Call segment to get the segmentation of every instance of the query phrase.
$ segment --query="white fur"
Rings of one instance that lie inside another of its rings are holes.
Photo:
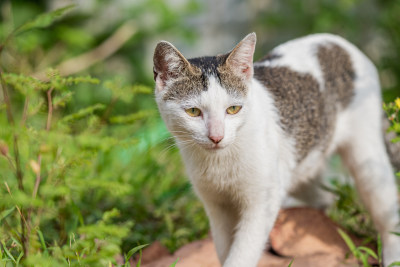
[[[256,266],[278,212],[287,194],[295,191],[300,184],[313,183],[313,179],[322,172],[327,157],[336,151],[340,153],[355,178],[356,185],[365,204],[370,212],[383,241],[383,253],[385,265],[389,265],[393,260],[400,260],[400,239],[389,231],[399,231],[398,225],[399,221],[395,179],[385,149],[381,128],[381,102],[379,82],[375,67],[358,49],[340,37],[326,34],[319,34],[291,41],[276,48],[276,53],[283,57],[273,61],[276,66],[286,66],[296,71],[310,73],[323,85],[322,74],[314,52],[318,45],[328,42],[333,42],[344,48],[351,57],[356,74],[355,95],[351,105],[338,114],[335,131],[327,152],[322,152],[317,149],[312,150],[305,159],[297,164],[294,146],[296,141],[288,137],[279,125],[279,117],[272,98],[264,87],[255,79],[249,81],[249,91],[246,98],[232,97],[211,77],[209,89],[198,96],[184,102],[163,101],[162,97],[165,92],[156,89],[156,99],[162,116],[168,128],[176,138],[189,176],[196,192],[204,204],[209,219],[219,258],[224,267]],[[213,126],[223,130],[223,138],[217,150],[208,137]],[[203,115],[199,117],[190,117],[184,110],[192,106],[201,109]],[[225,110],[232,105],[244,106],[236,115],[228,115]]]

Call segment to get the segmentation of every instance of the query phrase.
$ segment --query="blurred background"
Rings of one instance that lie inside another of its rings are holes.
[[[171,42],[188,58],[227,52],[249,32],[256,32],[258,40],[255,59],[260,58],[274,47],[286,41],[312,33],[327,32],[340,35],[356,45],[371,58],[379,70],[385,102],[392,101],[400,95],[400,0],[248,0],[203,0],[39,0],[35,1],[0,0],[0,68],[3,91],[0,95],[0,204],[0,222],[1,260],[8,264],[16,264],[19,258],[32,265],[77,264],[84,263],[103,266],[109,262],[115,264],[115,255],[127,253],[133,247],[158,240],[172,252],[189,241],[205,237],[208,232],[208,223],[201,205],[194,195],[185,176],[179,153],[158,114],[152,93],[153,88],[152,55],[157,41],[164,40]],[[346,186],[338,196],[342,201],[337,206],[336,219],[342,222],[345,215],[347,227],[361,235],[370,236],[374,235],[362,209],[346,202],[354,193]],[[333,181],[332,186],[338,189],[341,185]]]

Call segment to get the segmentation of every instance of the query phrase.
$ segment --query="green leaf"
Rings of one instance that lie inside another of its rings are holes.
[[[366,252],[366,253],[376,259],[378,259],[378,257],[375,252],[371,249],[367,247],[361,246],[357,248],[359,249],[358,250]]]
[[[395,143],[400,142],[400,137],[396,137],[390,141],[393,143]],[[395,130],[396,132],[400,132],[400,124],[396,124]]]
[[[175,262],[174,262],[168,267],[175,267],[175,266],[177,263],[179,259],[178,257]]]
[[[68,11],[75,7],[75,5],[74,4],[46,13],[42,14],[38,16],[34,19],[33,20],[26,23],[17,28],[13,33],[13,35],[17,35],[30,30],[37,28],[42,28],[50,26],[55,20],[59,18]]]
[[[288,267],[291,267],[294,261],[294,257],[289,264]]]
[[[18,267],[18,265],[24,254],[24,253],[22,250],[16,261],[17,265]]]
[[[6,210],[2,211],[0,215],[0,223],[7,217],[15,210],[15,206],[11,208]]]
[[[85,117],[92,114],[94,111],[99,110],[103,110],[105,107],[105,105],[99,103],[82,109],[77,112],[64,117],[61,121],[62,122],[69,122],[77,120]]]
[[[44,253],[47,257],[48,253],[48,251],[45,243],[43,233],[38,229],[36,230],[39,236],[40,242],[42,246]]]
[[[368,256],[366,254],[362,254],[362,252],[359,256],[359,258],[363,264],[363,267],[371,267],[368,262]]]
[[[387,267],[400,266],[400,261],[395,261],[397,262],[393,262]]]
[[[352,240],[344,231],[339,228],[338,227],[338,231],[342,238],[345,242],[354,256],[357,258],[359,258],[359,254],[357,250],[355,245]]]
[[[377,245],[378,257],[379,266],[382,266],[382,242],[381,237],[378,233],[377,241]]]
[[[142,250],[138,251],[140,252],[139,260],[138,261],[136,267],[140,267],[141,265],[142,254]]]
[[[123,116],[115,116],[110,118],[110,122],[112,123],[119,124],[123,124],[132,123],[138,120],[149,117],[155,114],[156,113],[152,110],[144,110],[135,113]]]
[[[16,263],[16,260],[15,259],[7,248],[4,242],[2,240],[1,242],[3,246],[3,248],[9,258],[15,263]]]
[[[127,254],[125,258],[126,262],[127,261],[138,251],[147,246],[149,245],[147,244],[143,244],[145,245],[140,245],[130,250]]]
[[[143,85],[133,85],[131,89],[132,93],[135,94],[141,93],[144,94],[152,94],[153,92],[153,88]]]

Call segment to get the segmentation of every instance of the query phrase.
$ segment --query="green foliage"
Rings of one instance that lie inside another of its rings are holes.
[[[336,179],[330,180],[330,186],[324,188],[336,195],[337,200],[327,211],[330,218],[337,222],[347,230],[356,235],[370,241],[373,240],[376,234],[371,218],[365,208],[362,204],[356,191],[353,185],[348,182],[341,182]]]
[[[357,247],[349,236],[342,230],[338,228],[338,232],[341,236],[349,248],[351,253],[355,256],[354,257],[362,263],[364,267],[368,267],[372,266],[368,263],[368,259],[370,256],[376,259],[378,259],[378,257],[375,252],[371,249],[367,247],[363,246],[359,246]]]
[[[29,74],[36,71],[39,60],[34,56],[49,53],[56,57],[56,62],[72,51],[89,48],[97,43],[93,41],[82,42],[77,50],[72,49],[64,50],[62,44],[55,55],[52,47],[55,37],[51,32],[65,31],[74,33],[83,31],[57,20],[72,7],[66,7],[31,18],[21,26],[4,32],[7,21],[0,23],[0,66],[1,94],[5,97],[0,98],[0,197],[0,266],[18,265],[37,266],[117,266],[116,256],[124,254],[126,262],[145,246],[136,244],[150,243],[158,239],[172,251],[191,240],[203,237],[209,229],[201,206],[192,193],[181,166],[177,149],[172,146],[171,139],[157,114],[151,95],[153,89],[143,83],[148,77],[125,77],[101,74],[103,81],[88,75],[63,77],[55,70],[48,70],[46,76],[40,80]],[[174,27],[179,20],[174,11],[159,1],[152,1],[165,9],[158,12],[175,19],[169,26],[163,26],[165,31]],[[65,39],[76,37],[70,36],[60,40],[67,42],[67,46],[77,42]],[[18,2],[12,3],[12,8],[23,9]],[[134,59],[134,65],[140,66],[139,59]],[[52,30],[46,32],[42,31],[43,26]],[[143,29],[141,38],[145,38],[146,33]],[[71,15],[65,19],[71,20],[75,17]],[[142,11],[151,7],[141,6]],[[34,45],[26,45],[32,40]]]
[[[54,23],[54,21],[71,9],[75,7],[75,5],[71,5],[55,10],[54,11],[42,14],[36,17],[34,20],[27,22],[16,29],[15,29],[11,35],[11,36],[20,34],[24,32],[29,31],[36,28],[44,28],[49,26]]]
[[[398,137],[391,141],[394,142],[400,142],[400,136],[399,138],[400,132],[400,98],[397,98],[394,102],[390,102],[383,105],[385,111],[388,117],[390,122],[390,126],[387,131],[392,131],[396,133]]]
[[[125,255],[125,260],[126,266],[129,266],[129,260],[135,253],[148,245],[149,244],[145,244],[145,245],[138,246],[132,249],[126,254]]]
[[[393,143],[400,142],[400,98],[396,98],[394,102],[384,103],[383,106],[384,109],[390,122],[390,125],[387,131],[392,131],[396,133],[396,137],[392,140],[391,140]],[[400,172],[398,172],[396,176],[400,177]]]

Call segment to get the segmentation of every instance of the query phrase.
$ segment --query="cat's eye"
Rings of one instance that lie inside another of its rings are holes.
[[[227,110],[226,109],[227,113],[233,115],[237,113],[241,110],[242,107],[240,106],[230,106]]]
[[[201,110],[197,108],[188,108],[190,109],[186,109],[185,112],[189,115],[193,117],[197,117],[201,115]]]

